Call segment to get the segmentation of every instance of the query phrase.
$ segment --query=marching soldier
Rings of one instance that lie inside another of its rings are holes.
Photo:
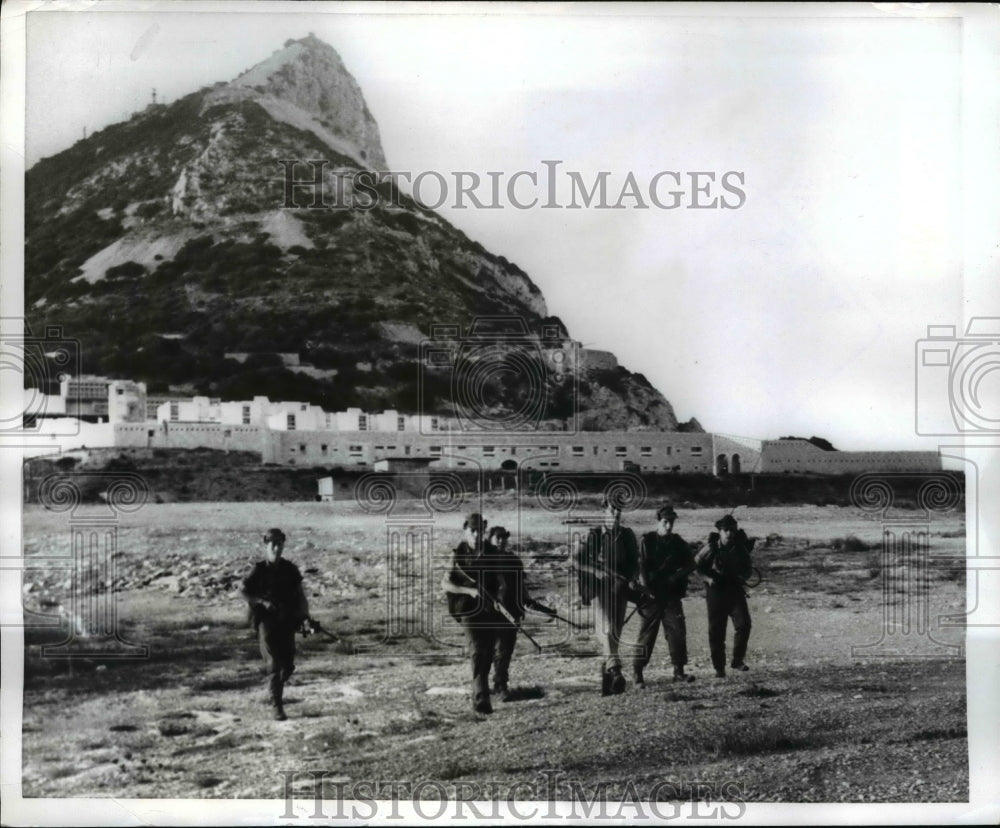
[[[687,661],[686,628],[682,599],[686,594],[688,575],[695,569],[694,556],[689,546],[672,528],[678,515],[668,503],[656,512],[657,529],[642,536],[639,557],[639,583],[647,598],[637,609],[641,622],[633,668],[634,681],[637,688],[644,688],[643,670],[650,661],[659,629],[662,625],[673,667],[673,681],[693,681],[694,677],[684,673]]]
[[[528,608],[533,609],[551,616],[555,614],[553,610],[536,601],[528,594],[525,584],[523,563],[517,555],[507,549],[510,534],[503,526],[495,526],[490,529],[487,544],[487,554],[493,558],[495,570],[499,577],[497,600],[518,623],[523,619]],[[497,631],[496,654],[493,664],[493,691],[503,703],[509,701],[511,696],[508,684],[509,678],[509,668],[517,639],[518,627],[509,622]]]
[[[754,543],[739,526],[733,515],[726,515],[714,524],[719,531],[710,533],[707,546],[702,548],[696,556],[696,564],[706,583],[706,599],[708,618],[708,632],[711,657],[717,678],[724,678],[726,665],[726,634],[729,617],[733,620],[734,634],[732,668],[741,671],[748,671],[745,659],[751,627],[751,621],[744,584],[752,572],[751,554]]]
[[[442,580],[442,586],[447,594],[449,613],[462,626],[472,667],[472,705],[477,713],[489,714],[493,712],[489,692],[489,675],[499,632],[509,626],[494,604],[499,585],[499,576],[484,548],[484,534],[487,523],[479,513],[468,514],[463,526],[463,539],[454,551],[451,567]]]
[[[260,650],[270,677],[269,688],[275,719],[281,721],[287,719],[283,707],[283,686],[294,670],[295,632],[309,624],[309,607],[302,585],[303,579],[297,566],[282,557],[286,538],[281,529],[271,528],[263,536],[265,560],[257,562],[243,584],[242,594],[249,604],[254,628],[259,640]]]
[[[603,658],[601,664],[602,695],[620,694],[626,690],[626,682],[622,673],[619,647],[627,603],[636,597],[630,584],[637,574],[638,554],[636,537],[631,529],[621,526],[621,507],[606,497],[602,504],[604,525],[591,529],[583,543],[578,546],[575,557],[580,597],[585,605],[595,603],[595,636],[601,648]]]

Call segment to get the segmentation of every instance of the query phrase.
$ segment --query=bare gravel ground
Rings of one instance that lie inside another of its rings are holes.
[[[353,504],[152,504],[120,520],[115,572],[84,579],[83,590],[116,600],[124,639],[150,647],[149,659],[131,661],[42,659],[39,645],[65,638],[65,631],[26,631],[22,780],[25,797],[282,798],[290,772],[323,771],[326,796],[333,799],[357,783],[397,782],[435,796],[481,799],[514,796],[698,799],[708,785],[713,797],[774,802],[962,802],[969,797],[964,656],[941,646],[963,643],[962,626],[939,627],[938,616],[965,612],[964,570],[938,567],[924,571],[907,554],[880,555],[881,526],[850,509],[835,507],[763,508],[738,512],[749,534],[761,538],[755,556],[764,581],[751,592],[750,672],[716,681],[709,666],[703,593],[695,580],[685,605],[694,684],[674,685],[662,640],[647,671],[647,690],[602,699],[591,637],[531,613],[525,627],[544,647],[538,656],[522,638],[511,670],[516,699],[484,717],[470,711],[467,665],[437,585],[460,526],[460,513],[439,516],[433,529],[415,518],[365,514]],[[314,616],[350,643],[337,645],[318,637],[301,640],[297,670],[286,690],[287,722],[270,719],[258,650],[236,591],[264,527],[280,525],[290,537],[285,554],[306,573]],[[483,507],[487,517],[514,530],[512,542],[525,561],[534,595],[576,621],[587,622],[568,575],[568,526],[551,512],[521,511],[500,497]],[[69,554],[69,518],[30,506],[23,515],[26,555]],[[25,574],[25,606],[55,613],[75,584],[63,571],[38,569]],[[932,555],[964,554],[964,521],[949,514],[929,526]],[[718,510],[687,510],[675,528],[690,541],[706,537]],[[629,524],[642,531],[653,522],[649,510],[628,515]],[[433,538],[429,553],[405,542],[407,534]],[[308,776],[293,779],[296,796],[313,797]],[[937,644],[922,632],[924,612]],[[624,634],[632,642],[638,627],[633,619]]]

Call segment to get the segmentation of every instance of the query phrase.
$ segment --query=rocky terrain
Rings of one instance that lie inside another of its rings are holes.
[[[450,380],[457,367],[482,365],[471,332],[476,319],[502,317],[510,321],[476,391],[489,415],[500,417],[537,398],[543,401],[534,419],[557,428],[573,415],[588,429],[680,428],[670,403],[642,377],[605,359],[588,361],[527,273],[501,255],[494,254],[387,181],[358,179],[359,173],[388,172],[378,130],[360,89],[334,49],[310,35],[282,48],[232,81],[200,90],[169,104],[155,104],[37,163],[27,172],[25,186],[25,307],[32,332],[59,326],[64,336],[79,340],[83,372],[146,381],[150,392],[201,393],[228,399],[248,399],[265,392],[273,399],[304,400],[336,411],[349,407],[449,413],[458,405]],[[423,360],[419,344],[433,335],[446,358],[442,364]],[[309,370],[293,371],[277,355],[294,353]],[[322,183],[314,188],[293,183],[318,177]],[[255,355],[241,362],[225,356],[233,353]]]
[[[150,504],[119,519],[113,583],[83,582],[86,595],[113,589],[124,640],[149,647],[148,659],[43,659],[39,646],[66,638],[74,579],[42,569],[25,572],[25,606],[63,619],[64,629],[26,629],[23,743],[24,796],[280,798],[290,789],[311,810],[315,788],[308,771],[323,772],[323,797],[387,798],[351,787],[380,780],[404,785],[395,796],[442,797],[475,800],[557,797],[562,799],[765,802],[959,802],[969,797],[968,737],[962,626],[939,627],[938,616],[965,612],[964,567],[937,567],[916,578],[917,561],[881,551],[881,526],[839,506],[745,509],[741,523],[760,540],[754,557],[763,579],[752,591],[751,671],[720,681],[710,677],[701,587],[694,581],[685,605],[694,684],[672,684],[662,640],[649,668],[647,690],[601,698],[591,636],[530,613],[525,628],[544,648],[539,655],[522,639],[511,671],[516,698],[487,718],[470,712],[466,663],[437,587],[461,514],[439,514],[432,525],[393,526],[351,504],[204,504]],[[343,640],[301,639],[298,669],[286,691],[288,722],[270,720],[257,647],[236,589],[257,551],[259,529],[278,524],[290,535],[286,555],[306,572],[313,615]],[[588,624],[567,573],[569,526],[558,515],[490,497],[481,506],[491,520],[514,530],[513,543],[524,559],[533,595],[572,619]],[[70,519],[30,505],[23,516],[27,557],[69,554]],[[964,524],[956,514],[936,519],[930,530],[931,553],[964,560]],[[676,529],[691,541],[706,535],[717,509],[684,509]],[[896,625],[925,599],[937,642]],[[423,534],[433,535],[428,553],[390,543],[394,532]],[[627,517],[638,528],[652,522],[645,509]],[[100,506],[80,506],[75,520],[95,517]],[[635,621],[626,626],[626,642],[635,636]]]

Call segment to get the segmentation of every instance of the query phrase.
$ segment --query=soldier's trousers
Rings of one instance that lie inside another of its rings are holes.
[[[686,625],[681,598],[663,598],[654,603],[642,606],[637,610],[641,623],[636,643],[636,652],[633,663],[634,667],[642,669],[649,663],[661,625],[667,642],[671,663],[676,667],[683,667],[687,662]]]
[[[622,631],[628,600],[627,590],[622,586],[609,589],[599,589],[592,599],[595,611],[595,637],[600,647],[604,661],[604,670],[609,670],[622,667],[619,652]]]
[[[706,586],[709,643],[712,663],[716,671],[724,671],[726,666],[726,634],[729,617],[733,620],[734,634],[732,665],[739,665],[743,663],[747,649],[751,627],[751,619],[746,597],[742,585],[737,583],[718,587]]]
[[[495,687],[507,686],[509,681],[509,668],[515,647],[518,632],[516,628],[508,624],[505,628],[499,629],[496,635],[496,654],[493,664],[494,671],[493,682]]]
[[[472,700],[474,705],[489,701],[489,676],[493,661],[500,624],[472,620],[461,622],[466,639],[468,653],[472,669]]]
[[[295,627],[285,622],[266,617],[261,619],[258,628],[258,638],[261,654],[265,664],[265,669],[270,677],[270,689],[272,701],[275,705],[281,705],[283,685],[294,670],[295,642]]]

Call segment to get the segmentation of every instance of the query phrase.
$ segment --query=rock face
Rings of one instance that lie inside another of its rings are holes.
[[[332,48],[311,36],[292,42],[234,80],[201,90],[168,105],[154,105],[34,165],[26,174],[25,304],[32,331],[55,325],[80,342],[84,372],[146,381],[150,393],[167,393],[172,386],[226,399],[249,399],[258,394],[341,410],[347,407],[450,413],[456,409],[455,368],[470,350],[463,341],[477,318],[515,318],[521,330],[477,389],[495,415],[532,406],[532,394],[547,399],[536,419],[557,430],[571,415],[591,429],[678,429],[670,404],[645,379],[617,365],[615,358],[575,362],[566,370],[554,371],[545,356],[576,347],[561,322],[550,314],[540,290],[518,265],[483,248],[441,217],[396,190],[354,187],[359,171],[386,170],[378,129],[358,86]],[[453,332],[434,347],[445,362],[430,366],[421,348],[444,325]],[[292,371],[277,356],[295,352],[310,371]],[[290,188],[289,180],[313,180],[318,173],[322,185]],[[257,355],[238,364],[224,355],[231,351]],[[328,208],[310,207],[318,192]],[[300,160],[323,160],[313,169]]]
[[[242,74],[229,84],[210,93],[206,98],[205,107],[240,100],[255,100],[275,119],[312,131],[333,149],[350,157],[361,166],[381,171],[388,170],[377,124],[367,107],[361,89],[334,49],[311,34],[299,40],[288,40],[282,49]]]

